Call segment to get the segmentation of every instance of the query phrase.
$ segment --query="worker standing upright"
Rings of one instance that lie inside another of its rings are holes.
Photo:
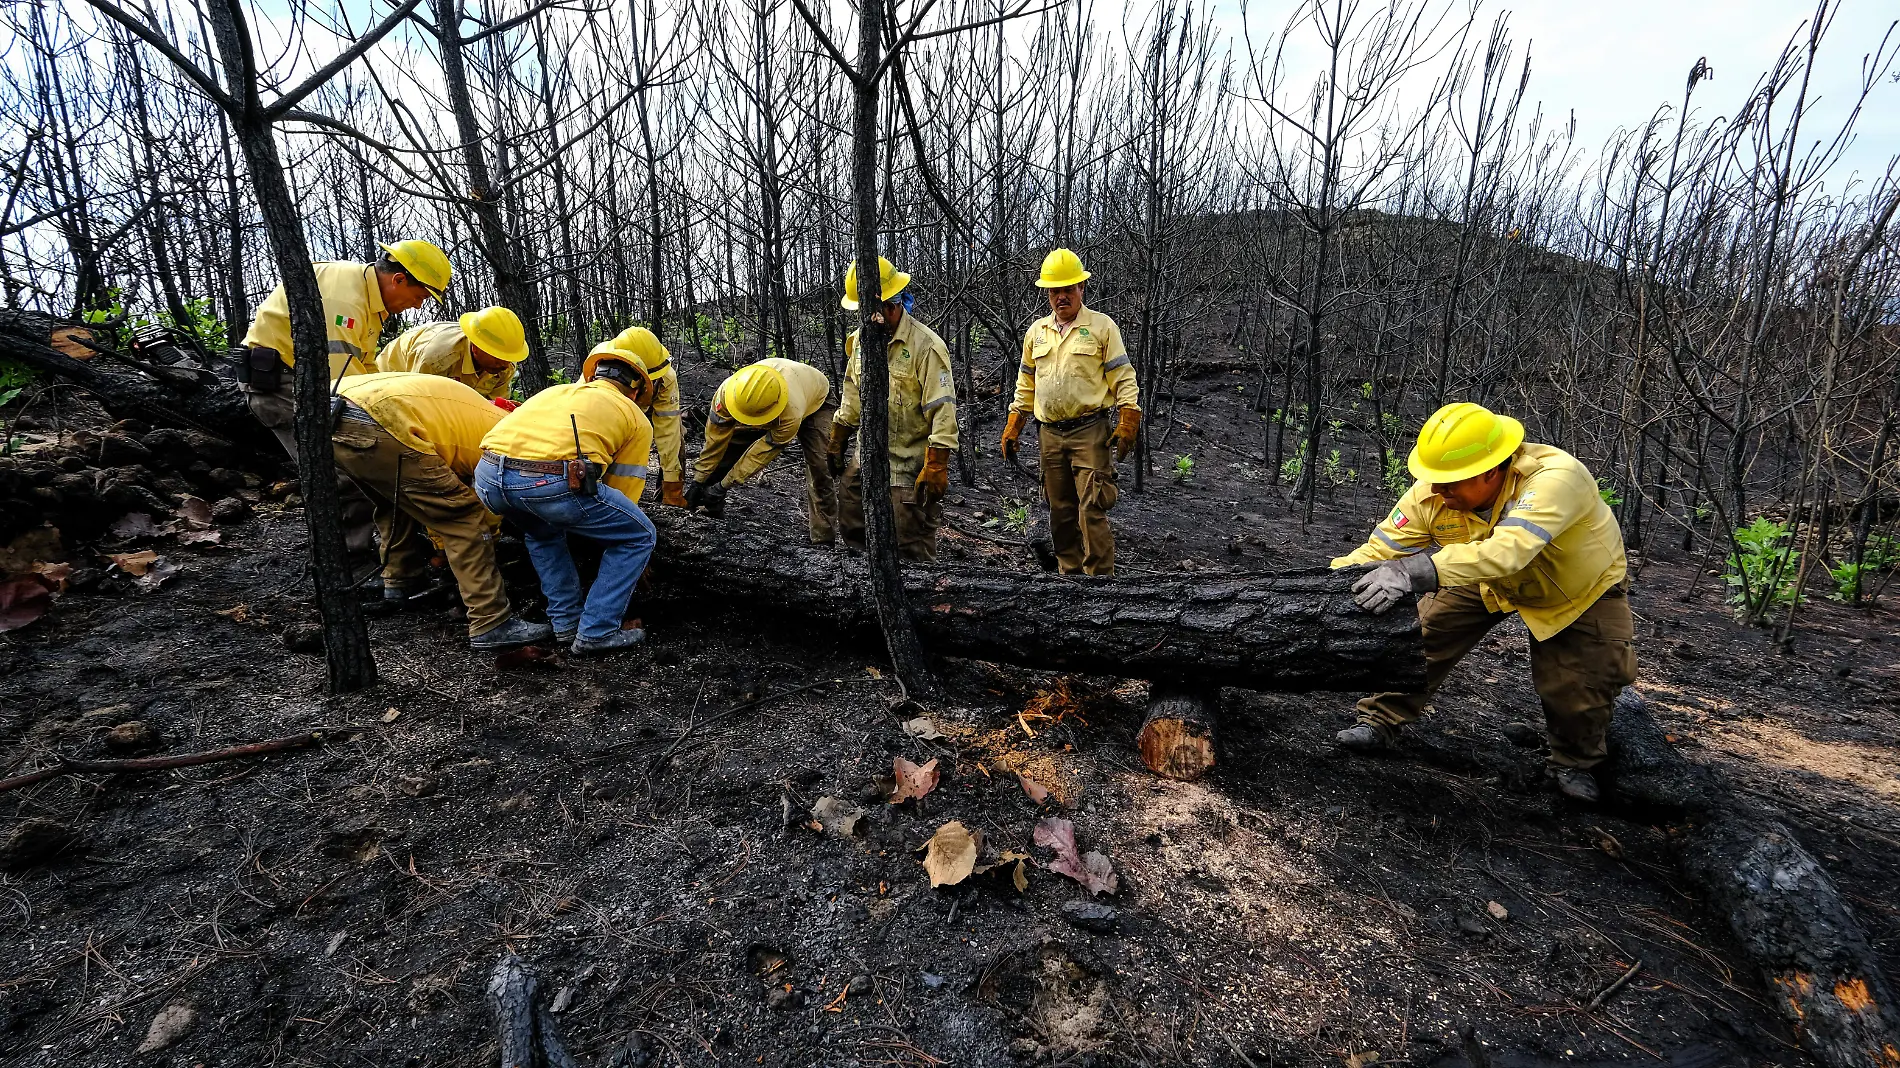
[[[1025,424],[1031,416],[1038,422],[1041,477],[1049,508],[1052,540],[1062,574],[1112,575],[1115,561],[1114,535],[1106,514],[1119,498],[1115,464],[1133,449],[1140,426],[1139,387],[1117,325],[1108,316],[1083,306],[1083,282],[1091,276],[1074,252],[1061,247],[1046,255],[1036,285],[1045,290],[1052,314],[1033,323],[1025,336],[1016,389],[1001,443],[1005,458],[1014,461]]]
[[[1416,592],[1427,663],[1426,691],[1421,694],[1380,693],[1358,701],[1359,724],[1337,735],[1341,747],[1358,752],[1388,748],[1398,741],[1402,726],[1419,718],[1446,675],[1497,624],[1515,610],[1529,629],[1531,673],[1546,718],[1549,772],[1564,796],[1593,803],[1600,794],[1592,769],[1605,759],[1614,697],[1635,678],[1634,627],[1627,594],[1625,546],[1619,526],[1586,466],[1560,448],[1526,442],[1522,423],[1470,402],[1445,405],[1427,420],[1407,461],[1416,481],[1363,545],[1330,565],[1377,564],[1353,586],[1357,603],[1378,615]]]
[[[621,350],[590,354],[582,368],[582,382],[554,386],[538,392],[496,424],[482,440],[483,456],[476,468],[475,491],[488,508],[518,523],[542,586],[555,636],[579,656],[630,648],[644,641],[644,630],[621,628],[630,597],[657,541],[654,526],[637,504],[647,477],[653,433],[641,405],[649,402],[652,385],[638,356]],[[579,575],[567,544],[570,532],[600,543],[603,551],[598,573],[583,602]]]
[[[654,333],[645,327],[635,326],[621,332],[604,346],[632,353],[640,358],[653,384],[652,399],[646,413],[653,427],[654,445],[660,461],[661,479],[661,504],[685,508],[683,461],[681,457],[682,433],[682,413],[679,380],[669,352]]]
[[[419,307],[429,298],[440,300],[451,276],[451,266],[439,247],[424,240],[408,240],[384,246],[376,263],[322,262],[312,264],[321,294],[328,338],[329,380],[373,372],[382,330],[388,316]],[[287,295],[281,282],[257,309],[243,343],[247,358],[240,365],[240,388],[254,417],[276,437],[294,464],[298,461],[294,429],[295,402],[291,381],[285,372],[294,366]],[[345,478],[340,480],[339,492],[346,547],[359,554],[373,548],[374,510],[368,498]]]
[[[423,373],[454,379],[490,400],[509,397],[517,366],[529,354],[524,327],[518,316],[507,307],[493,306],[461,315],[454,321],[422,324],[398,335],[376,355],[375,366],[378,371]]]
[[[551,628],[513,617],[496,560],[494,517],[467,485],[481,456],[481,439],[503,418],[503,412],[475,390],[451,378],[420,373],[390,372],[344,378],[337,390],[345,402],[331,437],[336,464],[372,499],[382,550],[385,599],[398,601],[424,577],[430,544],[416,532],[420,526],[440,539],[467,613],[471,648],[501,649],[547,639]]]
[[[806,461],[809,539],[816,545],[834,542],[835,491],[826,457],[835,405],[829,401],[830,382],[823,372],[806,364],[780,358],[769,358],[739,369],[716,389],[710,405],[704,444],[694,466],[694,483],[685,496],[691,508],[704,507],[710,515],[722,515],[728,488],[745,482],[768,465],[787,446],[798,441]]]
[[[948,458],[958,444],[956,396],[947,348],[941,338],[909,312],[908,274],[896,271],[890,262],[880,256],[880,309],[872,314],[887,330],[889,487],[900,555],[906,559],[934,563],[944,495],[948,486]],[[864,545],[863,483],[859,452],[846,461],[846,447],[860,420],[862,363],[858,347],[859,332],[854,330],[846,339],[847,366],[840,407],[833,418],[828,455],[829,470],[844,477],[839,492],[839,528],[846,546],[862,550]],[[855,263],[847,272],[842,306],[853,311],[860,306]]]

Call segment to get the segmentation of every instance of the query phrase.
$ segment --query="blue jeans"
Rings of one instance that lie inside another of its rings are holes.
[[[619,630],[634,587],[646,567],[656,543],[656,529],[639,507],[622,492],[601,483],[596,496],[588,497],[570,491],[563,476],[509,470],[504,473],[496,463],[485,458],[475,468],[474,492],[489,510],[514,520],[520,527],[548,603],[549,620],[558,634],[575,630],[582,639],[599,640]],[[599,570],[583,608],[580,579],[566,542],[569,533],[584,535],[601,544],[604,550]]]

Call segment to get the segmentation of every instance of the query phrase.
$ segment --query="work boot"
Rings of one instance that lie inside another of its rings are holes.
[[[1367,753],[1384,751],[1393,747],[1396,738],[1390,737],[1373,724],[1361,723],[1341,731],[1336,736],[1336,743],[1342,748],[1352,752]]]
[[[556,643],[563,646],[571,644],[577,636],[578,632],[575,628],[563,631],[559,630],[555,631],[553,636]]]
[[[552,636],[552,628],[546,624],[532,623],[517,616],[512,616],[501,624],[469,639],[470,647],[479,650],[496,650],[513,648],[547,640]]]
[[[1587,804],[1596,804],[1600,799],[1600,787],[1593,772],[1587,769],[1568,767],[1553,767],[1550,772],[1559,792],[1568,799]]]
[[[602,639],[589,639],[576,637],[570,647],[571,654],[577,656],[603,655],[608,653],[632,648],[643,643],[646,636],[644,630],[640,628],[617,630]]]

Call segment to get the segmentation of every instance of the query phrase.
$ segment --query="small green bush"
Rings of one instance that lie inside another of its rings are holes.
[[[1753,522],[1735,531],[1735,539],[1740,551],[1728,555],[1725,581],[1731,590],[1728,600],[1735,608],[1738,618],[1753,621],[1762,621],[1775,609],[1792,606],[1797,600],[1795,584],[1801,554],[1784,541],[1790,534],[1788,525],[1758,516]]]

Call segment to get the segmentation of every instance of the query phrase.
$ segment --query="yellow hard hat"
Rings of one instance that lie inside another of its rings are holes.
[[[1081,260],[1074,252],[1066,248],[1057,248],[1049,253],[1042,262],[1041,271],[1036,285],[1043,289],[1062,288],[1079,283],[1091,277],[1091,273],[1084,269]]]
[[[601,363],[611,361],[626,364],[640,381],[635,389],[636,393],[643,392],[651,377],[644,366],[644,362],[638,354],[616,346],[614,340],[595,346],[585,360],[581,370],[581,381],[593,381]]]
[[[1458,402],[1442,407],[1426,420],[1408,460],[1408,468],[1417,479],[1432,483],[1451,483],[1475,476],[1495,467],[1511,456],[1524,441],[1525,433],[1522,423],[1515,418],[1499,415],[1476,403]]]
[[[462,331],[474,347],[498,359],[512,363],[522,362],[529,353],[523,323],[512,310],[502,306],[492,306],[481,310],[462,314],[457,320]]]
[[[727,413],[738,422],[750,426],[763,425],[777,418],[788,404],[788,388],[783,376],[773,368],[762,363],[756,363],[740,369],[727,379],[719,391],[719,397]]]
[[[380,244],[379,248],[406,271],[410,276],[440,300],[451,279],[452,269],[448,259],[439,247],[425,240],[412,239],[389,244]]]
[[[911,275],[897,271],[888,259],[879,256],[881,301],[888,301],[899,294],[909,283]],[[844,285],[844,295],[840,303],[844,309],[853,310],[859,308],[857,277],[857,265],[855,260],[848,269]]]
[[[666,367],[670,359],[670,353],[651,330],[642,326],[634,326],[623,331],[612,339],[610,343],[613,347],[636,354],[642,361],[648,373],[657,373]]]

